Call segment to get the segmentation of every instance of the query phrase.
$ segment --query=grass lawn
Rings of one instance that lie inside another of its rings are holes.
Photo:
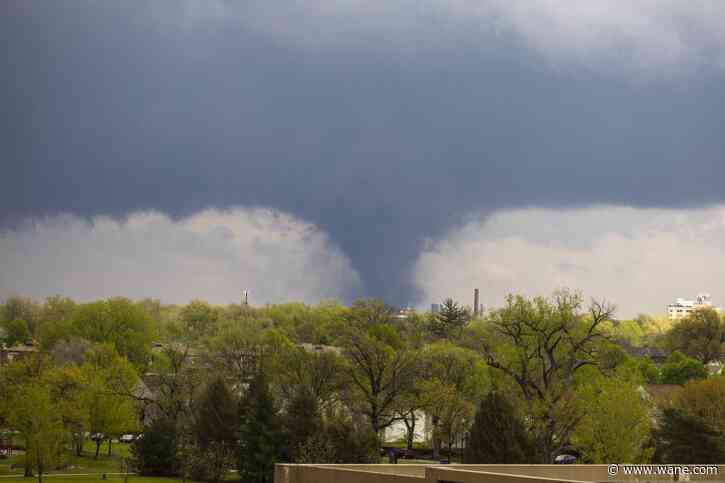
[[[124,483],[124,478],[120,476],[109,476],[107,480],[103,480],[100,475],[96,476],[63,476],[43,475],[44,482],[47,476],[48,483],[94,483],[98,482],[119,483]],[[151,477],[129,476],[128,483],[156,483],[177,482],[181,479],[158,477]],[[8,477],[0,477],[0,482],[5,483],[31,483],[38,478]]]
[[[112,444],[112,452],[111,456],[107,456],[107,443],[103,443],[98,459],[95,458],[95,453],[96,447],[94,441],[88,441],[84,444],[82,457],[72,455],[69,448],[66,453],[68,466],[63,469],[50,471],[49,474],[56,473],[91,473],[98,474],[123,472],[122,459],[129,457],[130,445],[123,443],[118,443]],[[22,473],[23,471],[22,467],[24,460],[24,455],[20,454],[16,454],[6,459],[0,459],[0,475],[8,475]],[[22,479],[27,483],[31,479]],[[7,481],[7,479],[2,479],[1,483]],[[15,468],[11,469],[12,464]]]

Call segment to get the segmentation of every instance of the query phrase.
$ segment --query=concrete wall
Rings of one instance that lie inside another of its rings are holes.
[[[274,483],[421,483],[425,474],[425,467],[412,467],[417,465],[298,465],[278,464],[275,468]]]
[[[278,464],[275,473],[275,483],[434,483],[438,482],[459,483],[566,483],[632,481],[665,481],[675,479],[667,476],[645,477],[625,476],[621,470],[617,476],[613,478],[608,475],[608,465],[412,465],[403,464],[393,465],[300,465]],[[689,480],[725,481],[725,465],[719,465],[719,476],[690,476]]]
[[[465,467],[467,465],[447,465],[443,466],[428,467],[426,471],[426,479],[430,482],[463,483],[581,483],[585,480],[576,480],[560,478],[549,478],[541,476],[514,474],[499,472],[483,471]]]

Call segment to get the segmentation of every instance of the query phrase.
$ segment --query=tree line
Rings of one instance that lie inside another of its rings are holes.
[[[270,481],[274,462],[359,463],[379,462],[386,428],[401,423],[407,431],[401,446],[412,449],[423,425],[430,429],[426,445],[432,459],[450,455],[463,445],[462,461],[473,463],[547,463],[573,448],[584,463],[647,462],[697,463],[722,461],[725,451],[725,414],[722,410],[725,382],[722,376],[710,376],[706,367],[722,358],[725,325],[717,311],[704,309],[677,323],[645,316],[626,321],[616,320],[613,305],[600,301],[585,302],[581,294],[563,290],[546,297],[509,296],[500,308],[477,316],[449,298],[438,313],[400,313],[379,300],[360,300],[347,307],[329,301],[315,306],[295,303],[261,307],[242,305],[214,306],[200,300],[181,306],[117,298],[81,304],[58,296],[41,302],[14,296],[0,306],[0,334],[6,347],[36,341],[38,353],[0,367],[0,427],[21,432],[26,450],[26,473],[62,466],[68,454],[81,450],[84,438],[93,437],[97,453],[122,433],[143,433],[133,446],[133,463],[142,474],[175,475],[216,482],[231,469],[238,470],[241,481]],[[664,356],[663,362],[637,356],[636,349],[656,350]],[[668,390],[664,403],[647,389],[654,386]]]

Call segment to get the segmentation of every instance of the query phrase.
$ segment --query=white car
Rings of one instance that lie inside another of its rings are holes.
[[[127,443],[133,442],[136,438],[136,436],[132,434],[123,434],[119,439],[120,442]]]

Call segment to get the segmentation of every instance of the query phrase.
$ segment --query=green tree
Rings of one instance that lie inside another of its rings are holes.
[[[426,413],[430,415],[433,423],[432,439],[434,459],[438,459],[442,441],[447,441],[449,454],[454,440],[463,427],[465,422],[473,416],[475,408],[471,402],[464,398],[454,385],[435,378],[422,381],[419,385]]]
[[[710,308],[696,310],[671,328],[667,334],[666,339],[668,348],[673,351],[679,351],[699,361],[703,364],[719,360],[723,353],[723,344],[725,340],[725,327],[717,311]]]
[[[196,479],[217,482],[221,480],[233,463],[237,440],[236,422],[238,404],[221,378],[217,376],[206,388],[199,401],[195,429],[198,449],[196,453],[199,458],[194,466],[196,470],[191,475]]]
[[[86,363],[81,368],[84,387],[85,406],[88,412],[88,420],[89,430],[96,443],[96,459],[99,455],[101,445],[104,440],[108,442],[108,455],[112,450],[112,438],[127,432],[131,432],[137,427],[136,414],[133,400],[118,390],[119,381],[123,381],[123,387],[133,387],[138,379],[134,369],[128,361],[117,353],[111,345],[99,345],[89,352]]]
[[[660,382],[663,384],[684,384],[691,380],[705,379],[708,375],[707,370],[701,362],[695,359],[688,357],[680,352],[676,351],[671,354],[661,368],[660,375]]]
[[[353,390],[348,395],[348,404],[352,407],[354,412],[359,412],[366,416],[374,432],[378,435],[396,419],[395,411],[399,402],[415,385],[417,368],[417,356],[415,351],[409,350],[391,320],[392,310],[379,301],[354,302],[343,341],[345,358],[347,362],[346,372]]]
[[[694,380],[689,382],[685,385],[684,390],[679,392],[674,402],[674,406],[689,414],[703,419],[711,426],[722,432],[725,432],[725,376],[720,376],[702,380]]]
[[[189,333],[195,338],[212,334],[216,329],[216,325],[219,320],[221,315],[220,311],[205,301],[199,300],[194,300],[182,309],[180,314],[180,318]]]
[[[40,323],[41,308],[39,304],[30,297],[10,296],[0,308],[2,309],[0,316],[0,321],[24,320],[31,335],[34,335]]]
[[[3,329],[5,334],[3,342],[9,347],[24,343],[30,338],[30,332],[28,328],[28,324],[23,320],[17,319],[12,320],[0,323],[0,329]]]
[[[25,441],[25,467],[37,471],[38,481],[42,483],[42,475],[57,461],[63,440],[64,430],[60,414],[52,400],[48,386],[35,382],[23,386],[10,395],[11,402],[8,420],[10,427],[20,432]]]
[[[124,298],[113,298],[108,300],[79,305],[72,318],[71,325],[75,335],[93,342],[112,344],[121,355],[125,356],[138,367],[144,367],[148,362],[151,341],[153,333],[152,329],[153,321],[143,308]]]
[[[88,418],[89,412],[87,407],[86,388],[82,369],[73,365],[51,368],[44,376],[44,380],[50,385],[51,396],[57,407],[64,427],[71,440],[74,454],[78,456],[82,456],[84,437],[88,424]]]
[[[470,401],[478,401],[484,392],[488,381],[485,372],[484,364],[480,356],[472,351],[458,346],[448,341],[440,341],[426,346],[422,352],[419,365],[423,376],[419,378],[418,387],[425,410],[430,415],[433,427],[432,438],[434,458],[438,458],[442,440],[447,439],[450,446],[463,422],[469,421],[475,411],[475,405]]]
[[[576,392],[576,398],[583,414],[572,436],[572,442],[584,451],[587,462],[598,464],[615,462],[630,463],[647,463],[651,458],[653,449],[647,446],[651,433],[649,408],[635,384],[623,380],[601,377],[590,378]]]
[[[317,397],[310,391],[302,385],[291,400],[284,418],[286,438],[290,455],[292,462],[298,462],[302,459],[309,458],[313,446],[320,442],[314,437],[321,431],[323,424]]]
[[[514,406],[503,395],[496,391],[492,391],[485,396],[480,404],[469,433],[468,441],[464,455],[464,464],[518,464],[535,462],[536,454],[534,447],[534,443],[529,437],[521,417],[517,414]]]
[[[260,371],[252,381],[241,402],[239,412],[240,424],[238,456],[239,465],[238,469],[241,480],[250,483],[271,483],[273,478],[274,465],[279,456],[280,426],[277,412],[264,372]]]
[[[199,401],[197,410],[196,427],[197,439],[201,447],[206,447],[215,442],[230,446],[236,442],[236,435],[235,424],[238,404],[224,382],[220,377],[216,377],[206,388]]]
[[[218,329],[214,335],[205,339],[204,342],[211,366],[219,373],[234,380],[235,384],[242,385],[248,383],[260,369],[262,355],[265,351],[270,352],[267,347],[268,341],[265,336],[271,329],[270,325],[264,320],[253,318],[245,318],[235,321],[219,321]]]
[[[606,336],[601,327],[604,322],[611,320],[613,309],[610,305],[594,301],[585,313],[580,295],[560,290],[551,300],[541,297],[530,300],[520,296],[508,296],[505,308],[491,312],[483,321],[474,324],[466,338],[469,344],[480,352],[489,366],[515,382],[524,401],[531,430],[537,438],[543,462],[552,462],[559,445],[569,439],[581,415],[574,403],[571,391],[577,372],[584,367],[598,365],[600,347]]]
[[[75,302],[69,298],[58,296],[52,296],[47,298],[40,309],[39,325],[34,334],[40,345],[43,350],[49,350],[53,348],[57,345],[58,341],[70,338],[73,334],[70,321],[76,307]]]
[[[655,456],[655,461],[659,463],[678,464],[719,464],[725,461],[725,434],[712,427],[704,420],[695,416],[687,414],[681,410],[668,408],[664,410],[660,422],[660,427],[655,432],[655,438],[657,445]]]
[[[175,422],[163,417],[152,422],[150,426],[145,429],[142,437],[135,440],[131,447],[132,464],[141,475],[148,476],[173,476],[178,474],[180,465],[177,455],[177,430]]]
[[[343,368],[341,357],[334,350],[310,351],[300,347],[296,347],[281,354],[280,370],[277,378],[282,396],[287,400],[291,400],[302,392],[309,394],[314,397],[318,406],[323,410],[338,401],[341,387],[343,381],[340,373]]]
[[[50,361],[48,357],[41,353],[36,354],[4,364],[0,364],[0,395],[0,425],[7,421],[11,412],[14,410],[14,399],[12,395],[21,393],[25,387],[42,380],[46,373],[50,368]],[[27,471],[29,474],[29,467]]]
[[[471,318],[470,313],[451,298],[449,298],[443,301],[440,310],[431,321],[430,331],[437,337],[446,338],[459,336],[464,327]]]

